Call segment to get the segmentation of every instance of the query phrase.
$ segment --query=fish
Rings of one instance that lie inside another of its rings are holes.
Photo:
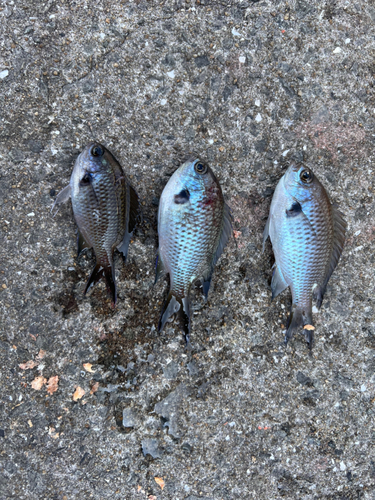
[[[211,168],[198,158],[184,163],[173,173],[162,193],[159,204],[158,215],[158,231],[159,245],[157,255],[155,284],[162,274],[169,274],[170,280],[170,291],[162,309],[158,329],[160,333],[170,317],[176,314],[188,345],[191,331],[190,292],[192,284],[199,279],[202,279],[203,293],[207,300],[213,272],[216,264],[232,233],[232,218],[229,207],[225,202],[220,185]]]
[[[263,253],[267,238],[270,237],[275,258],[271,287],[272,291],[272,300],[289,287],[292,294],[292,305],[285,340],[286,345],[297,330],[303,330],[307,342],[311,350],[314,338],[314,327],[312,317],[312,301],[315,300],[317,308],[321,307],[327,284],[338,263],[344,247],[347,224],[342,213],[331,202],[324,187],[311,169],[305,166],[292,164],[287,170],[277,184],[272,200],[268,219],[263,233]]]
[[[136,192],[129,182],[120,164],[108,149],[97,142],[92,142],[85,147],[76,160],[69,184],[58,195],[52,208],[52,213],[56,208],[55,216],[60,205],[66,202],[71,198],[74,217],[78,227],[78,235],[77,239],[78,255],[86,248],[93,248],[96,258],[96,263],[86,284],[84,294],[102,278],[104,278],[114,307],[117,301],[117,291],[115,279],[114,252],[116,247],[126,261],[130,239],[137,222],[139,214],[139,200]]]

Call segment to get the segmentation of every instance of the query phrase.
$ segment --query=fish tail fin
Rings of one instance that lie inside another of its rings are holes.
[[[88,280],[84,291],[84,295],[86,294],[90,287],[98,282],[101,278],[105,278],[106,283],[108,291],[112,299],[113,305],[116,305],[117,299],[116,287],[114,270],[114,266],[105,266],[97,262]]]
[[[291,314],[289,321],[288,328],[285,339],[285,345],[291,339],[295,332],[299,330],[303,330],[306,340],[309,345],[310,350],[312,349],[314,337],[314,331],[315,329],[313,325],[311,307],[310,310],[305,310],[297,306],[293,306]]]
[[[190,302],[189,297],[184,297],[182,298],[178,297],[171,292],[169,292],[167,299],[164,303],[160,318],[158,327],[158,331],[161,332],[163,329],[167,321],[173,314],[177,314],[177,317],[183,330],[185,337],[187,343],[189,343],[190,329]]]

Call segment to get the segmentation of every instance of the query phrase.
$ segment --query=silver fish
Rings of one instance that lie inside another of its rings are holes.
[[[271,285],[273,299],[289,286],[292,293],[292,308],[285,343],[291,338],[295,331],[303,328],[310,350],[313,342],[312,301],[313,295],[319,309],[321,306],[328,282],[339,260],[343,249],[347,224],[342,215],[330,201],[324,187],[308,167],[291,165],[278,183],[274,193],[263,238],[263,251],[267,237],[270,236],[275,257],[275,263]]]
[[[190,332],[190,306],[189,293],[192,285],[197,279],[202,279],[203,289],[206,299],[210,287],[211,279],[214,268],[232,232],[230,211],[224,200],[220,185],[211,169],[199,159],[185,163],[175,171],[163,191],[160,201],[158,215],[158,225],[159,245],[155,283],[163,272],[169,273],[170,279],[170,291],[167,299],[163,307],[159,324],[159,333],[163,329],[168,319],[176,312],[179,318],[188,343]]]
[[[114,306],[117,299],[114,264],[113,260],[114,250],[118,249],[126,260],[131,234],[136,224],[139,208],[139,203],[137,193],[128,181],[121,166],[111,153],[103,146],[95,142],[86,146],[76,160],[69,184],[59,194],[52,209],[66,202],[71,197],[74,216],[78,227],[78,256],[84,248],[93,248],[96,258],[96,264],[87,282],[84,292],[85,295],[91,285],[96,283],[104,276]]]

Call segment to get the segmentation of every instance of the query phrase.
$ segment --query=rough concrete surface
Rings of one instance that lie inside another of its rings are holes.
[[[374,272],[374,140],[375,6],[373,0],[224,1],[64,1],[4,0],[0,7],[0,165],[0,242],[1,348],[0,499],[179,499],[374,499],[375,467],[374,447],[375,357]],[[270,243],[262,255],[262,234],[274,188],[289,162],[302,160],[313,169],[348,220],[348,236],[342,258],[330,281],[321,312],[314,314],[316,341],[311,358],[301,334],[285,349],[283,340],[291,296],[287,290],[271,304],[270,282],[273,259]],[[199,285],[194,288],[192,347],[189,351],[177,326],[170,322],[160,336],[156,330],[160,310],[168,289],[167,279],[153,286],[157,232],[156,219],[158,199],[171,173],[192,152],[207,160],[218,176],[233,214],[235,234],[217,265],[207,305]],[[49,212],[58,191],[68,183],[74,160],[83,146],[94,138],[106,145],[121,162],[142,199],[143,221],[134,234],[126,264],[116,255],[119,304],[113,311],[103,283],[83,297],[84,285],[95,261],[91,251],[76,259],[76,230],[70,202],[53,218]]]

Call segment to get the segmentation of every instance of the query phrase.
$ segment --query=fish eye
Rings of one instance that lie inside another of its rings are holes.
[[[303,183],[308,184],[312,182],[313,178],[313,173],[308,169],[304,169],[300,174],[300,179],[301,179]]]
[[[94,156],[101,156],[105,153],[104,152],[102,148],[102,147],[96,145],[92,148],[91,153]]]
[[[194,167],[196,172],[203,175],[204,174],[207,172],[207,165],[201,162],[197,162]]]

